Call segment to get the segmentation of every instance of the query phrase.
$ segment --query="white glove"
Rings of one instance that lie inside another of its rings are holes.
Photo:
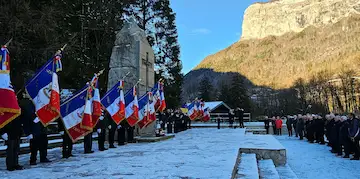
[[[41,122],[40,121],[38,117],[37,117],[32,121],[35,123]]]
[[[26,140],[30,140],[33,139],[33,135],[31,134],[26,137],[28,139]]]
[[[108,129],[111,129],[111,125],[110,126],[109,124]]]
[[[62,135],[64,135],[64,131],[62,131],[58,132]]]
[[[97,133],[100,134],[101,133],[101,129],[97,129]]]
[[[105,118],[102,116],[101,115],[99,119],[102,120]]]
[[[118,124],[117,129],[120,129],[121,127],[121,125],[119,125]]]
[[[5,133],[0,136],[6,141],[8,140],[8,135],[9,134]]]

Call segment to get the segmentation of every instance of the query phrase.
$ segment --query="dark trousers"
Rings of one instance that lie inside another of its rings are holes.
[[[240,125],[240,128],[244,128],[244,124],[243,120],[241,120],[239,121]]]
[[[99,150],[104,150],[105,148],[104,144],[105,142],[106,131],[105,129],[101,129],[101,133],[99,134],[98,135],[98,146]]]
[[[302,130],[297,131],[299,132],[300,140],[303,140],[304,131]]]
[[[316,132],[316,141],[322,143],[320,144],[325,144],[324,137],[324,133],[322,132]]]
[[[6,158],[6,165],[8,169],[11,169],[19,165],[18,163],[18,159],[20,146],[20,140],[18,139],[14,140],[9,140],[5,143],[7,143]]]
[[[169,123],[167,125],[167,133],[172,133],[172,125],[173,124]]]
[[[87,153],[92,151],[92,133],[87,134],[84,138],[84,152]]]
[[[289,137],[293,135],[292,130],[292,128],[288,128],[288,133]]]
[[[72,142],[69,136],[65,133],[66,134],[62,135],[63,142],[62,145],[63,150],[62,151],[63,158],[67,158],[71,156],[72,154],[73,143]]]
[[[114,146],[114,139],[115,135],[116,127],[111,127],[113,128],[109,129],[109,144],[110,146]]]
[[[129,143],[134,143],[134,131],[133,127],[129,127],[127,130],[127,138],[128,136],[127,141]]]
[[[360,148],[359,139],[358,139],[356,140],[354,141],[356,142],[352,142],[352,143],[354,150],[355,154],[354,157],[360,157]]]
[[[188,130],[189,129],[191,129],[191,120],[189,120]]]
[[[38,136],[34,136],[34,138],[30,140],[30,152],[31,150],[30,162],[36,162],[37,158],[37,154],[39,150],[40,156],[40,161],[44,161],[47,159],[47,155],[48,139],[46,134],[42,134]]]
[[[297,132],[295,125],[293,128],[295,132],[295,137],[298,137],[298,130]]]
[[[275,126],[273,128],[273,134],[276,135],[277,135],[277,130]]]
[[[220,120],[218,120],[217,124],[217,128],[220,129]]]
[[[265,127],[266,131],[266,134],[269,134],[269,127]]]
[[[118,129],[118,145],[125,145],[125,138],[126,140],[125,135],[126,131],[124,127],[120,127],[122,128]]]
[[[277,130],[277,135],[282,135],[282,129],[280,128],[278,129]]]
[[[162,121],[164,123],[161,123],[161,127],[164,131],[165,129],[165,123],[166,122]]]
[[[341,149],[343,145],[344,147],[344,151],[346,156],[348,156],[350,154],[351,148],[351,140],[349,139],[343,139],[345,140],[341,141],[340,149]],[[343,152],[338,152],[341,153]]]

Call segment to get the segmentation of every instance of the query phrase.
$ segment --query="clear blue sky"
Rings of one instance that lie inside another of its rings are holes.
[[[243,16],[245,9],[250,5],[256,2],[263,2],[268,0],[188,0],[170,0],[171,6],[176,14],[176,22],[178,30],[181,55],[180,59],[183,61],[183,71],[185,75],[188,72],[198,64],[207,56],[215,53],[229,46],[240,39]]]

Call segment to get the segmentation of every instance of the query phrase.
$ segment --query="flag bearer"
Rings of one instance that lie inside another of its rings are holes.
[[[72,141],[69,136],[65,131],[65,128],[63,123],[61,119],[58,119],[58,129],[60,134],[61,134],[63,142],[62,143],[62,152],[63,158],[66,158],[73,157],[72,152],[73,145]]]
[[[40,162],[43,163],[48,163],[51,161],[47,159],[48,140],[47,135],[47,128],[43,126],[38,117],[36,116],[35,111],[35,107],[29,97],[26,93],[23,93],[23,100],[20,101],[20,106],[22,106],[23,112],[22,111],[22,115],[24,118],[24,128],[25,136],[26,134],[28,140],[30,140],[30,149],[31,153],[30,160],[30,165],[36,165],[37,157],[37,153],[39,150],[40,156]]]
[[[102,151],[107,150],[104,145],[105,141],[106,133],[106,120],[104,118],[104,113],[103,111],[102,116],[100,116],[99,121],[97,124],[96,129],[98,130],[96,130],[98,134],[98,147],[99,151]]]

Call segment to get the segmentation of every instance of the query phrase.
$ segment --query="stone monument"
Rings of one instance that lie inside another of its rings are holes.
[[[108,90],[114,85],[128,73],[125,79],[124,93],[136,84],[137,86],[137,91],[138,99],[154,86],[155,77],[154,68],[154,53],[152,48],[147,39],[145,32],[139,27],[134,19],[130,19],[129,21],[125,23],[122,29],[116,33],[116,38],[114,46],[112,52],[109,65],[110,69],[108,79]],[[155,136],[155,122],[152,124],[145,128],[141,130],[136,126],[135,133],[136,135],[145,136]],[[142,80],[137,84],[139,79]]]

